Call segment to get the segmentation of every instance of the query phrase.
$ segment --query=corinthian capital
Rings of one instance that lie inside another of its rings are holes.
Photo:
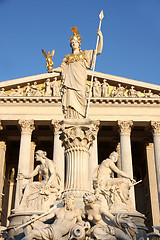
[[[160,121],[151,121],[152,134],[156,135],[154,134],[160,134]]]
[[[51,123],[52,124],[54,128],[54,132],[57,133],[59,133],[60,129],[62,124],[61,125],[62,121],[54,120],[52,120]]]
[[[118,120],[119,133],[120,132],[122,134],[130,134],[132,125],[133,125],[133,121],[132,120],[128,121],[122,121]]]
[[[35,129],[34,124],[34,120],[19,120],[18,123],[19,124],[21,128],[21,132],[24,133],[26,133],[31,134],[34,129]]]

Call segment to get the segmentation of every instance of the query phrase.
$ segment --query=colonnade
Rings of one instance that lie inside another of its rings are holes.
[[[18,123],[21,129],[20,146],[18,168],[18,174],[16,192],[16,197],[15,206],[16,208],[21,196],[22,182],[20,177],[22,173],[26,175],[30,173],[33,169],[34,161],[35,143],[31,142],[32,133],[35,128],[34,124],[34,120],[19,120]],[[146,148],[147,158],[148,172],[150,184],[151,202],[153,203],[157,200],[160,206],[160,121],[151,121],[150,125],[153,136],[153,144],[150,143]],[[117,125],[119,130],[120,142],[120,150],[121,160],[120,165],[122,170],[128,174],[132,179],[133,177],[132,155],[131,148],[131,133],[133,124],[133,121],[117,121]],[[61,188],[64,189],[65,187],[65,166],[64,149],[61,145],[61,140],[59,139],[60,131],[60,126],[59,121],[52,120],[52,124],[54,129],[54,139],[53,154],[53,158],[56,163],[56,169],[61,179]],[[90,155],[88,165],[89,172],[88,176],[91,181],[94,170],[98,164],[97,136],[90,149]],[[0,182],[3,183],[5,159],[6,145],[4,141],[0,141]],[[135,206],[134,188],[132,188],[130,195],[131,201]],[[153,185],[153,181],[157,186],[158,200],[154,197],[153,197],[155,185]],[[2,195],[3,188],[3,184],[0,184],[0,194]],[[153,179],[153,174],[150,172],[154,172],[154,168],[156,173],[154,180]],[[0,124],[0,130],[4,129]],[[152,212],[156,212],[153,206]],[[156,218],[154,222],[158,221]]]

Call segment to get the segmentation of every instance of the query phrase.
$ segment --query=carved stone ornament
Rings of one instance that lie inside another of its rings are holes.
[[[62,133],[60,134],[60,138],[62,141],[63,146],[65,147],[66,165],[66,179],[65,190],[68,191],[74,191],[75,194],[78,194],[82,196],[82,192],[90,190],[89,178],[88,173],[88,165],[89,153],[89,149],[93,142],[97,134],[99,121],[97,122],[89,121],[85,119],[86,120],[80,120],[75,122],[73,121],[69,121],[65,120],[62,126]]]
[[[59,133],[60,129],[61,129],[62,121],[57,121],[52,119],[51,122],[52,126],[53,124],[54,130],[55,133]]]
[[[34,129],[35,129],[34,124],[34,120],[19,120],[18,123],[20,125],[22,133],[26,133],[31,134]]]
[[[118,125],[120,133],[121,134],[130,134],[131,130],[131,128],[133,125],[133,121],[132,120],[130,121],[124,121],[118,120]]]
[[[95,137],[97,134],[98,130],[97,125],[91,124],[90,126],[84,125],[75,126],[71,126],[67,128],[62,129],[61,139],[66,150],[71,147],[83,147],[87,149],[92,145],[93,141],[94,139],[95,141]]]
[[[160,121],[151,121],[151,124],[152,132],[154,135],[159,134],[160,134]]]

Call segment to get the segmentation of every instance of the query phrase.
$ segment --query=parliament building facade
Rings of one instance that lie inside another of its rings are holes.
[[[89,175],[91,179],[95,169],[113,150],[119,153],[118,167],[136,180],[137,184],[132,187],[132,201],[135,206],[136,210],[145,215],[146,219],[146,225],[150,232],[153,231],[152,226],[160,226],[160,213],[159,209],[160,201],[160,86],[135,80],[120,77],[102,73],[94,72],[94,81],[88,117],[92,120],[99,120],[99,125],[98,134],[90,151],[92,158],[89,168]],[[57,170],[61,178],[62,189],[65,189],[65,164],[64,149],[59,138],[60,130],[59,124],[63,119],[61,99],[61,76],[57,73],[46,73],[38,75],[0,82],[0,192],[1,198],[0,203],[1,225],[5,226],[9,225],[8,217],[11,213],[11,209],[15,209],[19,196],[16,190],[17,176],[17,172],[28,174],[34,169],[36,163],[34,159],[35,151],[40,150],[46,151],[49,159],[55,159]],[[92,72],[88,69],[87,76],[86,96],[88,97]],[[40,175],[37,182],[41,177]]]

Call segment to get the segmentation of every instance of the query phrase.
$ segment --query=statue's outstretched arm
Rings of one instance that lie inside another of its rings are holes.
[[[98,30],[97,33],[98,36],[99,34],[99,42],[97,50],[97,55],[101,54],[103,47],[103,36],[101,30]]]
[[[132,183],[137,182],[135,180],[131,178],[124,172],[118,169],[118,167],[112,162],[110,162],[110,165],[109,165],[112,171],[116,173],[122,177],[126,178],[130,180],[132,181],[130,182],[134,182]]]
[[[40,168],[39,164],[33,171],[33,172],[28,175],[24,175],[22,176],[26,179],[29,179],[37,175],[39,171],[39,166]]]
[[[57,208],[55,209],[49,213],[45,216],[41,218],[41,221],[44,222],[46,221],[54,218],[56,214],[57,210]]]
[[[112,216],[112,212],[111,214],[110,212],[105,209],[107,208],[101,207],[100,211],[101,213],[102,214],[108,219],[112,221],[114,221],[115,218],[113,214]]]

